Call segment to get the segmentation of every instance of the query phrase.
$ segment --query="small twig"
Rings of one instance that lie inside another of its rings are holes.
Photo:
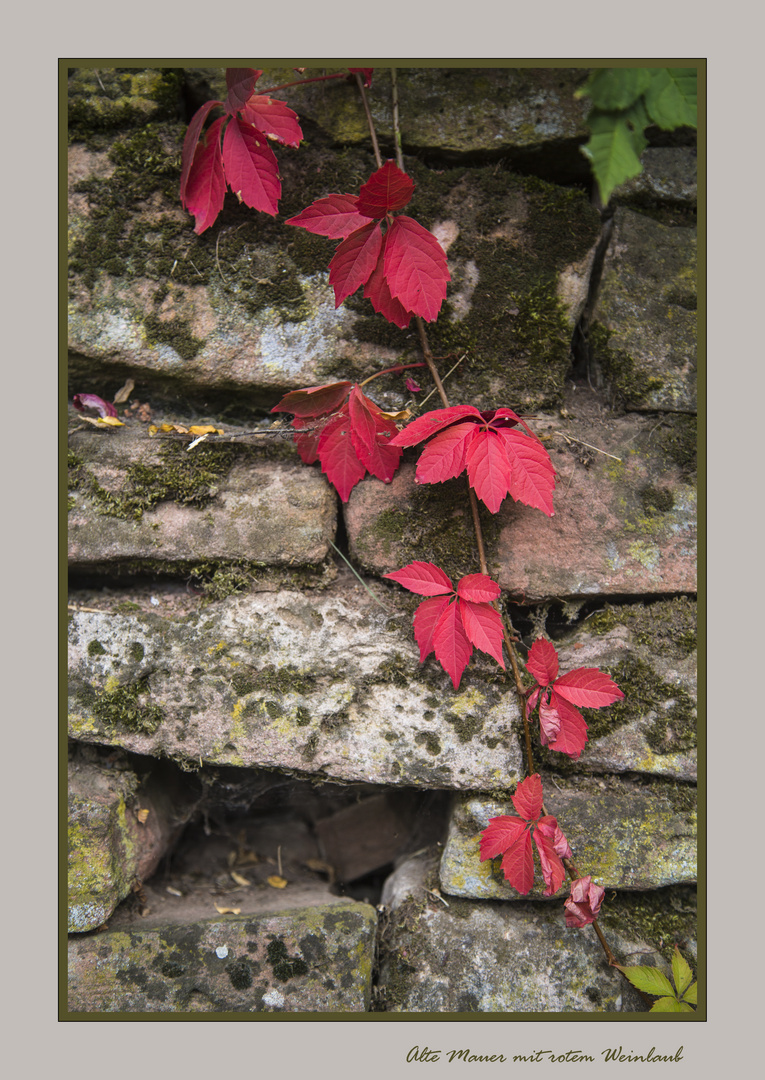
[[[219,232],[216,238],[215,255],[216,265],[222,281],[223,281],[224,285],[228,284],[223,274],[220,266],[218,252],[218,247],[221,233]]]
[[[554,431],[553,434],[563,437],[568,442],[574,442],[593,450],[621,463],[622,459],[616,456],[606,452],[590,444],[559,431]]]
[[[97,609],[91,607],[68,604],[67,609],[74,612],[101,613],[109,614],[110,612],[104,609]]]
[[[329,541],[331,546],[347,565],[363,587],[367,592],[376,604],[382,608],[389,616],[391,613],[388,609],[372,592],[349,561],[339,548],[330,540]]]
[[[399,107],[396,69],[391,67],[392,101],[392,117],[396,158],[397,164],[401,171],[405,172],[403,157],[401,134],[399,123]]]
[[[277,849],[277,857],[278,873],[281,878],[283,875],[282,871],[281,852],[281,845],[279,845]]]
[[[361,97],[366,116],[369,129],[375,157],[378,168],[381,168],[383,163],[381,157],[373,120],[365,91],[362,77],[360,73],[356,72],[355,76],[357,84]]]
[[[446,901],[437,889],[426,889],[427,893],[443,903],[448,909],[451,905]]]
[[[443,384],[456,369],[462,361],[466,358],[468,354],[464,353],[442,379]],[[433,388],[419,404],[420,409],[435,392],[437,388]]]

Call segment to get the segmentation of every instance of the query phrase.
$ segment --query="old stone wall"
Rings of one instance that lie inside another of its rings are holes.
[[[511,679],[487,654],[475,653],[457,691],[433,655],[421,665],[410,622],[418,599],[383,577],[414,559],[436,562],[454,579],[479,570],[463,480],[415,485],[416,451],[408,451],[390,485],[366,475],[342,504],[318,465],[302,464],[286,424],[269,413],[285,392],[421,361],[417,333],[388,324],[358,293],[336,310],[326,268],[336,243],[284,223],[319,197],[357,190],[376,167],[356,86],[343,78],[289,89],[280,94],[299,115],[305,139],[300,148],[275,147],[284,190],[276,218],[249,209],[229,194],[219,220],[199,237],[179,201],[181,147],[189,118],[204,100],[226,98],[223,69],[72,69],[69,78],[69,393],[115,398],[122,426],[100,427],[69,408],[69,1008],[74,1012],[620,1012],[646,1006],[607,962],[593,929],[566,930],[562,902],[569,890],[518,897],[494,863],[479,861],[478,836],[525,776],[521,718]],[[554,641],[564,671],[583,666],[607,671],[626,694],[618,706],[586,712],[590,738],[578,763],[534,744],[547,798],[583,870],[608,891],[600,923],[621,963],[667,966],[675,943],[696,966],[696,172],[693,133],[650,131],[642,176],[617,191],[605,213],[590,198],[584,102],[573,95],[588,73],[582,69],[400,69],[400,122],[406,169],[417,185],[408,212],[436,235],[446,252],[451,278],[445,305],[427,333],[451,402],[521,410],[546,445],[558,474],[553,518],[507,498],[497,516],[480,509],[489,567],[524,650],[542,633]],[[400,373],[374,380],[367,392],[386,411],[413,410],[433,386],[423,367],[411,392]],[[390,72],[381,68],[367,91],[384,158],[394,156]],[[265,70],[258,85],[266,89],[300,77],[288,70]]]

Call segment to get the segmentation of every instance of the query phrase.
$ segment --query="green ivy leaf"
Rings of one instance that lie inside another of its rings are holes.
[[[591,113],[588,122],[591,129],[591,139],[581,150],[590,160],[603,204],[607,204],[613,190],[619,185],[640,174],[642,167],[639,155],[645,145],[641,130],[637,136],[623,112],[595,112]]]
[[[663,130],[670,130],[682,126],[697,127],[697,76],[696,69],[688,68],[652,69],[650,83],[645,92],[645,105],[652,121]]]
[[[652,1013],[665,1012],[693,1012],[692,1008],[684,1003],[679,1001],[674,997],[663,997],[655,1002],[650,1011]]]
[[[691,969],[687,962],[680,952],[676,944],[672,958],[672,974],[675,985],[677,998],[682,998],[690,985],[693,977]]]
[[[591,75],[586,83],[577,93],[578,98],[585,95],[590,97],[595,108],[605,111],[626,109],[639,99],[651,83],[651,69],[643,68],[606,68],[598,70]]]
[[[623,967],[619,966],[619,968],[632,984],[638,989],[646,993],[654,995],[670,995],[675,998],[674,988],[667,977],[659,969],[648,966],[641,966]]]
[[[695,1005],[697,1002],[697,984],[695,981],[682,996],[685,1001]]]

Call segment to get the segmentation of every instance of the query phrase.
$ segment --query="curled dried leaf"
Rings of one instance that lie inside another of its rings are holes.
[[[241,912],[241,908],[237,908],[221,907],[216,904],[215,903],[215,907],[219,914],[230,914],[239,915]]]
[[[288,883],[287,880],[280,876],[276,875],[272,875],[268,877],[267,881],[270,886],[274,888],[282,889],[286,887]]]

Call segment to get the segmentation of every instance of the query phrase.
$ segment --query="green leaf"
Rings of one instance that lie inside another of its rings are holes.
[[[697,72],[694,68],[652,69],[650,83],[644,94],[645,105],[652,121],[663,130],[670,130],[682,126],[697,127]]]
[[[676,945],[672,959],[672,974],[675,985],[677,997],[681,999],[692,981],[693,975],[690,967],[687,962],[681,954]]]
[[[697,1002],[697,984],[695,981],[682,996],[685,1001],[695,1005]]]
[[[620,970],[637,989],[653,995],[670,995],[675,999],[674,989],[668,978],[658,969],[650,966],[641,966],[623,967],[618,965]]]
[[[683,1002],[678,1001],[675,997],[662,997],[654,1003],[650,1011],[651,1013],[658,1012],[693,1012],[694,1010]]]
[[[588,95],[597,109],[607,111],[625,109],[637,101],[649,86],[651,79],[651,70],[644,68],[605,68],[597,71],[591,75],[586,84],[577,92],[577,96]]]
[[[639,134],[633,130],[622,112],[601,112],[594,110],[587,119],[592,132],[589,142],[580,149],[590,159],[592,170],[598,185],[603,205],[607,204],[612,192],[617,186],[638,175],[643,169],[638,155],[645,144],[641,130]]]
[[[645,130],[651,122],[641,98],[623,113],[623,117],[632,134],[632,140],[635,151],[639,157],[648,144],[648,141],[644,134]]]

